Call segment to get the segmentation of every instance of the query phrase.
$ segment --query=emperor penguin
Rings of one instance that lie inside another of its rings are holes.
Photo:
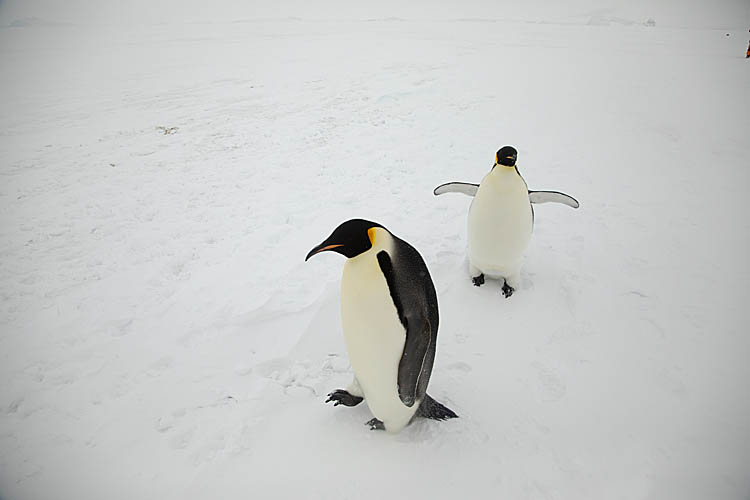
[[[496,152],[495,162],[490,171],[479,184],[452,182],[438,186],[434,191],[435,195],[456,192],[474,197],[469,210],[467,231],[468,245],[469,273],[475,286],[481,286],[485,281],[485,276],[505,280],[501,290],[506,298],[511,296],[520,283],[520,272],[522,257],[530,239],[534,221],[534,212],[531,204],[552,202],[565,204],[573,208],[579,208],[579,202],[567,194],[554,191],[529,191],[526,183],[517,168],[517,150],[511,146],[505,146]]]
[[[360,219],[351,219],[338,226],[328,238],[309,252],[305,260],[324,251],[332,251],[346,256],[341,284],[341,314],[345,344],[354,373],[354,380],[348,388],[331,391],[326,401],[353,407],[365,400],[374,417],[365,424],[373,430],[385,430],[392,433],[398,433],[417,416],[440,420],[458,417],[455,413],[430,397],[426,392],[435,357],[438,326],[438,303],[435,289],[428,270],[420,254],[408,243],[392,234],[380,224]]]

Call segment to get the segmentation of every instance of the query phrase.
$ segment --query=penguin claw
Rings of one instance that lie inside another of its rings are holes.
[[[515,289],[507,284],[507,282],[503,283],[502,291],[505,298],[509,298],[513,293]]]
[[[484,284],[485,283],[485,279],[484,274],[480,274],[479,276],[472,277],[472,281],[474,285],[478,287]]]
[[[382,421],[378,420],[377,418],[373,418],[365,423],[364,425],[368,425],[370,426],[370,430],[385,430],[385,427]]]
[[[342,404],[346,406],[355,406],[363,401],[363,397],[354,396],[345,390],[339,389],[328,394],[328,396],[325,403],[334,402],[334,407]]]

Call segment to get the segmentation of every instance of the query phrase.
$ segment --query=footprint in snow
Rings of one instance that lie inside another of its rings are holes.
[[[538,387],[540,398],[542,401],[551,402],[558,401],[564,398],[567,392],[566,383],[555,372],[536,362],[534,366],[537,371]]]
[[[454,372],[467,373],[472,371],[472,367],[468,363],[458,361],[460,362],[455,362],[446,366],[447,370]]]

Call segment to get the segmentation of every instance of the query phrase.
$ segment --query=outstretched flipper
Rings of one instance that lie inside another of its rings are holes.
[[[555,191],[529,191],[529,196],[530,202],[534,204],[549,203],[560,203],[571,207],[575,209],[579,208],[580,205],[578,201],[569,195]]]
[[[459,193],[464,194],[471,197],[475,196],[478,189],[479,185],[477,184],[458,182],[451,182],[438,186],[434,191],[434,195],[440,195],[446,193]]]
[[[553,203],[558,203],[566,205],[576,209],[580,206],[579,202],[575,199],[567,194],[555,191],[529,191],[529,199],[532,204]],[[479,185],[477,184],[458,182],[451,182],[438,186],[434,191],[435,196],[447,193],[460,193],[472,197],[476,195]]]
[[[445,420],[459,417],[453,411],[436,401],[427,394],[425,394],[425,397],[415,415],[422,417],[437,420]]]

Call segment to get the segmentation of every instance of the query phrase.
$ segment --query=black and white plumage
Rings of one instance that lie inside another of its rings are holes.
[[[347,351],[356,377],[348,389],[331,392],[328,401],[349,406],[366,401],[375,418],[367,423],[371,428],[399,432],[417,415],[441,420],[456,417],[453,412],[431,398],[426,392],[434,363],[439,319],[437,296],[427,267],[417,250],[378,224],[360,219],[354,219],[344,223],[325,241],[311,251],[308,257],[325,250],[335,251],[348,257],[344,267],[341,292],[342,322]]]
[[[579,208],[579,202],[574,198],[564,193],[556,191],[534,191],[528,190],[529,200],[531,204],[556,203],[563,204],[575,209]],[[449,182],[441,185],[434,189],[435,196],[450,193],[457,193],[464,194],[474,198],[479,187],[479,184],[466,183],[462,182]]]
[[[579,207],[578,201],[566,194],[555,191],[530,191],[516,166],[517,152],[512,146],[505,146],[497,152],[493,167],[480,184],[453,182],[440,185],[434,190],[434,194],[460,193],[474,198],[469,210],[468,223],[468,244],[469,272],[475,287],[485,283],[485,275],[503,280],[503,294],[508,298],[520,284],[520,270],[522,257],[531,236],[534,220],[532,204],[549,203],[560,203],[575,208]]]

